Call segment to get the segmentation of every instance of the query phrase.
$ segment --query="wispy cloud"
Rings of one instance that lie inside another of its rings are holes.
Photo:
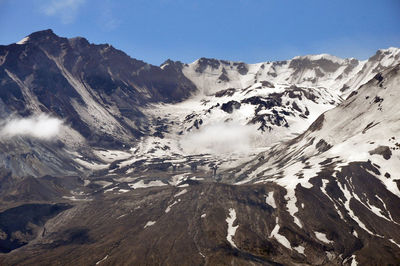
[[[45,15],[50,16],[56,16],[60,17],[62,23],[67,24],[73,23],[75,20],[79,12],[79,8],[84,4],[86,0],[51,0],[46,2],[42,7],[42,11]]]
[[[114,16],[111,10],[107,9],[103,11],[104,29],[107,31],[111,31],[115,29],[120,25],[121,21]]]
[[[110,2],[112,1],[106,0],[108,1],[104,1],[100,7],[101,11],[100,12],[101,16],[100,17],[100,23],[104,30],[107,31],[111,31],[117,28],[121,23],[121,19],[116,16],[115,15],[113,11],[115,7],[114,7],[116,3]]]
[[[0,138],[11,138],[17,136],[25,136],[47,140],[50,140],[54,138],[58,135],[63,124],[63,121],[57,118],[49,116],[45,114],[40,115],[32,116],[24,118],[13,117],[0,122]]]

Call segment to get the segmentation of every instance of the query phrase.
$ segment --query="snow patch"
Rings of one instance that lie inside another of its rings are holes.
[[[118,217],[116,218],[119,219],[120,219],[126,216],[128,214],[125,214],[121,215]]]
[[[96,262],[96,266],[97,265],[101,263],[106,260],[109,256],[110,255],[106,255],[104,258],[99,261]]]
[[[396,246],[400,248],[400,244],[399,244],[392,239],[389,239],[389,241],[396,245]]]
[[[145,185],[144,180],[140,180],[139,182],[132,184],[128,184],[129,186],[130,187],[134,189],[141,188],[145,188],[161,186],[165,186],[168,185],[159,180],[151,181]]]
[[[186,173],[185,174],[181,174],[172,176],[171,181],[170,179],[169,184],[173,186],[177,186],[181,183],[187,180],[188,179],[188,175],[190,174]]]
[[[280,234],[279,233],[280,226],[279,225],[279,220],[277,216],[276,219],[276,224],[270,235],[270,238],[274,237],[279,243],[289,249],[292,249],[291,245],[288,239],[284,236]]]
[[[266,203],[272,207],[275,208],[277,207],[276,204],[274,197],[274,193],[272,190],[271,193],[270,191],[266,197]]]
[[[94,183],[99,185],[103,187],[104,188],[105,188],[113,184],[112,182],[102,180],[100,181],[95,181]]]
[[[321,190],[333,203],[336,210],[336,211],[342,220],[344,220],[344,218],[336,203],[329,195],[326,190],[326,187],[329,182],[329,180],[324,179],[320,180],[322,181],[322,185]]]
[[[354,255],[351,256],[352,259],[351,266],[357,266],[358,264],[358,262],[356,260],[356,256]]]
[[[174,195],[174,197],[178,197],[186,193],[187,193],[187,189],[183,189],[183,190]]]
[[[296,246],[298,247],[293,247],[294,251],[295,250],[299,253],[304,255],[305,253],[304,254],[305,248],[302,246]]]
[[[16,44],[20,45],[24,44],[29,40],[29,36],[26,37],[17,42]]]
[[[165,213],[169,213],[171,209],[174,205],[178,203],[178,201],[174,201],[173,203],[168,206],[167,207],[165,211]]]
[[[330,244],[334,242],[332,241],[327,238],[325,233],[319,232],[314,232],[316,237],[317,237],[317,239],[327,244]]]
[[[380,236],[375,234],[369,230],[363,222],[358,218],[350,207],[350,201],[352,197],[349,190],[345,187],[345,185],[342,186],[339,182],[338,184],[344,195],[346,199],[346,200],[344,203],[344,205],[348,212],[351,218],[358,223],[359,226],[367,232],[372,235]]]
[[[93,162],[89,162],[84,160],[80,158],[74,158],[74,161],[81,165],[82,166],[88,169],[95,170],[100,170],[105,169],[109,167],[109,164],[102,164]]]
[[[228,223],[227,237],[226,237],[228,242],[235,248],[237,248],[233,240],[233,238],[239,225],[233,226],[234,221],[235,223],[236,217],[236,211],[232,208],[230,208],[229,211],[229,215],[226,219],[227,225]]]
[[[104,193],[112,192],[119,187],[114,187],[106,190],[104,190]]]
[[[129,153],[124,151],[116,150],[95,150],[93,151],[101,160],[109,163],[118,160],[123,160],[128,158],[133,155]]]
[[[148,221],[144,227],[145,228],[152,226],[157,222],[155,221]]]
[[[76,196],[64,196],[61,198],[67,199],[73,201],[91,201],[91,199],[85,198],[80,199],[75,197]]]

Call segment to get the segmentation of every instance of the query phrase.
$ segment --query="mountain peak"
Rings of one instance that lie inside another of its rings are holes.
[[[25,37],[16,43],[16,44],[21,45],[25,44],[29,42],[40,42],[52,39],[60,38],[50,29],[46,29],[48,30],[45,30],[34,32]]]
[[[396,47],[389,47],[385,49],[380,49],[377,51],[385,52],[396,53],[400,52],[400,48]]]
[[[45,30],[39,31],[32,33],[27,37],[32,40],[40,40],[45,38],[54,37],[58,37],[53,31],[52,29],[47,29]]]
[[[318,54],[301,56],[297,56],[293,58],[293,60],[306,59],[313,61],[324,60],[322,59],[328,60],[334,62],[341,63],[345,60],[344,59],[328,54],[324,53],[322,54]]]
[[[74,46],[82,46],[84,47],[89,45],[90,44],[88,40],[86,38],[80,37],[76,37],[68,39],[70,44]],[[105,46],[109,46],[111,45],[107,45]]]

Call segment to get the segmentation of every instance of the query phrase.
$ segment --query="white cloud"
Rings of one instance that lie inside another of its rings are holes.
[[[59,134],[63,121],[57,118],[51,117],[45,114],[41,114],[24,118],[10,118],[4,121],[0,121],[0,137],[5,138],[11,138],[17,136],[27,136],[47,140],[53,139]]]
[[[49,0],[51,1],[46,1],[46,4],[44,5],[42,10],[45,15],[50,16],[59,16],[61,19],[62,23],[67,24],[74,22],[77,16],[80,7],[84,4],[86,0]]]
[[[224,122],[202,127],[197,131],[192,132],[182,139],[181,146],[185,151],[193,154],[200,153],[206,153],[217,154],[238,152],[236,153],[248,152],[257,137],[257,131],[254,127],[231,123],[225,123]]]

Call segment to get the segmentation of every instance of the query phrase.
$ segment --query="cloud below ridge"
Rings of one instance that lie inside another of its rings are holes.
[[[17,136],[27,136],[40,139],[49,140],[55,138],[59,134],[63,121],[57,118],[48,116],[47,114],[41,114],[23,118],[10,118],[0,122],[0,138],[11,138]]]
[[[240,124],[230,122],[226,123],[223,122],[205,126],[196,131],[190,133],[181,140],[181,146],[184,151],[194,154],[201,153],[219,154],[226,153],[239,153],[248,152],[249,148],[253,145],[257,137],[256,130],[251,126],[240,125]]]

